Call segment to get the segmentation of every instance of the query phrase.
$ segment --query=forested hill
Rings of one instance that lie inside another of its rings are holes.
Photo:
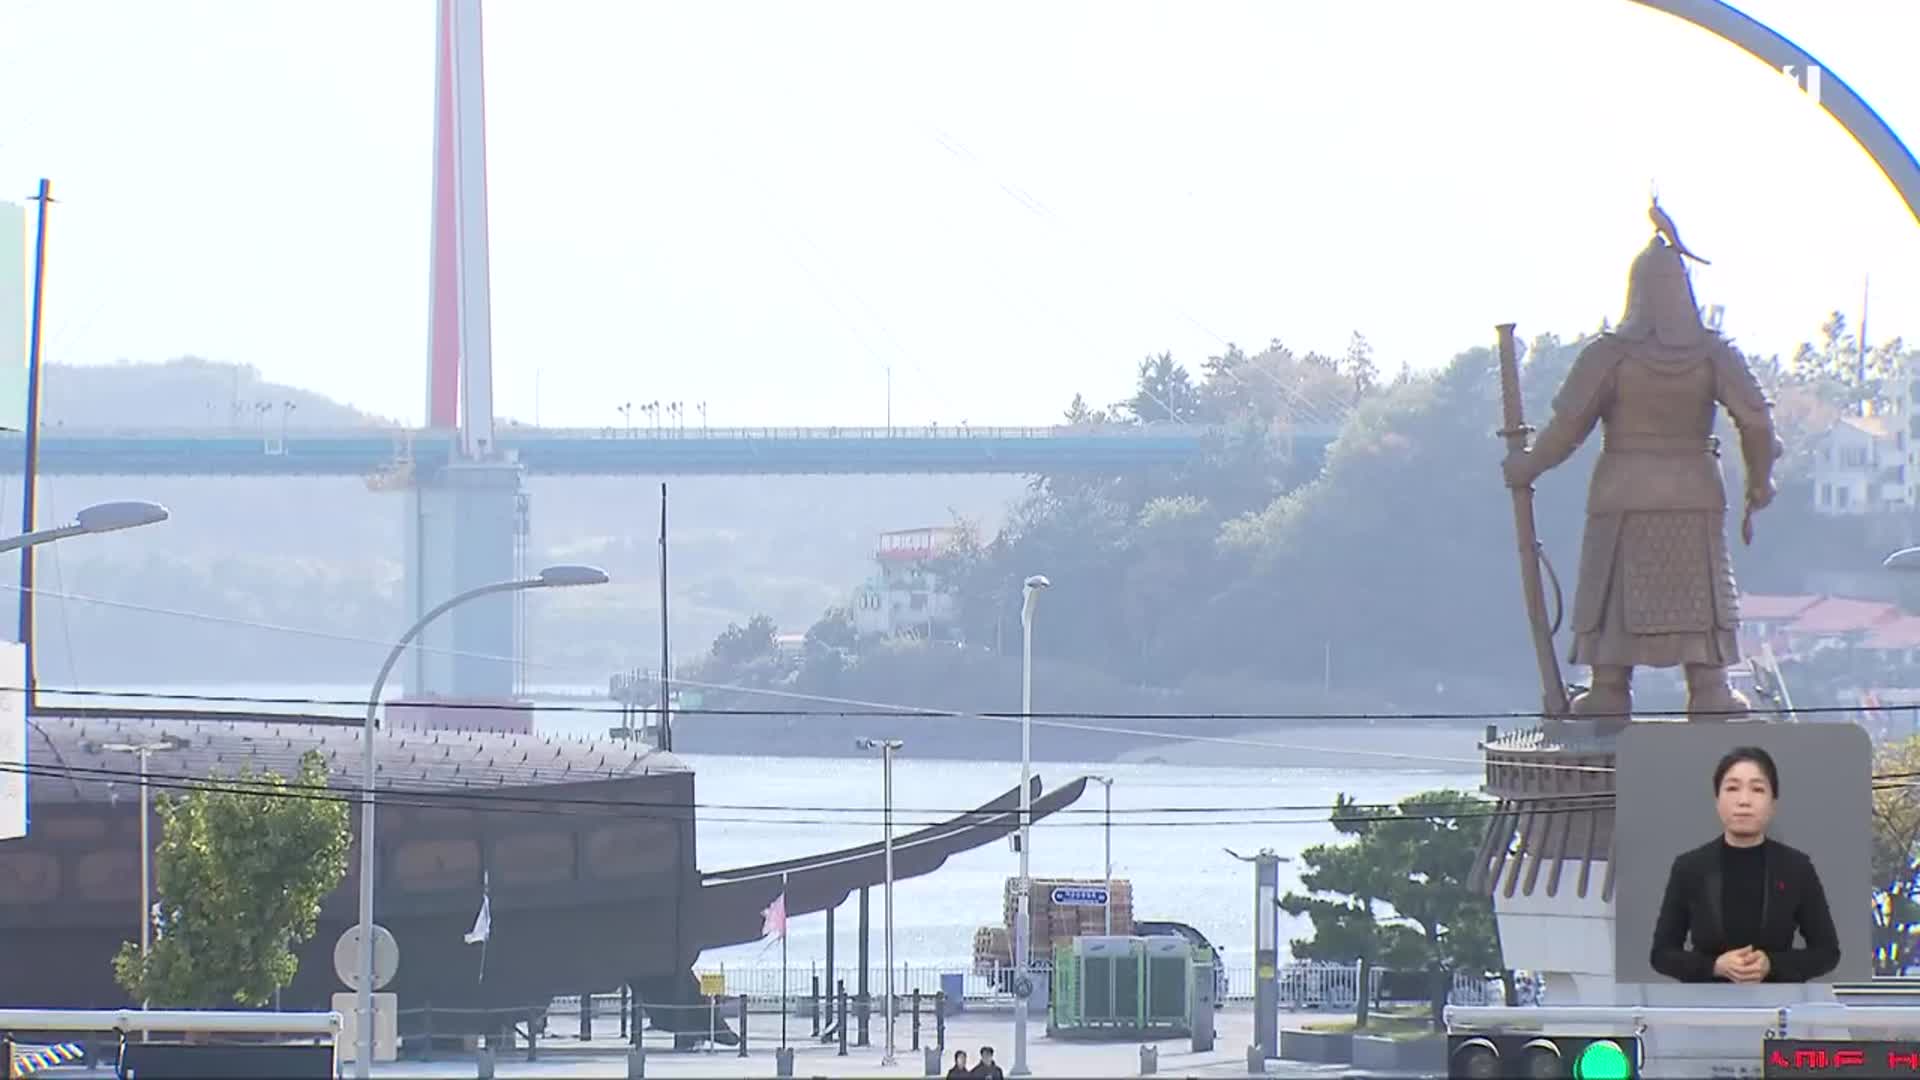
[[[957,578],[966,640],[1018,648],[1022,580],[1036,571],[1051,577],[1036,654],[1074,669],[1090,700],[1101,680],[1155,688],[1163,710],[1244,709],[1285,712],[1395,710],[1452,712],[1525,710],[1539,695],[1522,604],[1511,502],[1499,470],[1501,405],[1496,359],[1489,347],[1469,348],[1428,375],[1377,362],[1358,335],[1344,356],[1298,355],[1277,341],[1255,355],[1231,348],[1190,371],[1163,355],[1140,362],[1136,394],[1102,411],[1075,400],[1069,418],[1133,424],[1207,423],[1226,431],[1204,463],[1110,478],[1046,477],[1015,506],[1004,529],[981,531],[947,568]],[[1779,498],[1757,518],[1757,542],[1734,552],[1740,583],[1747,592],[1864,592],[1890,585],[1876,569],[1885,550],[1914,538],[1913,514],[1836,518],[1815,514],[1809,477],[1815,439],[1844,414],[1888,410],[1891,373],[1920,359],[1897,340],[1861,351],[1838,313],[1793,355],[1750,358],[1772,397],[1787,455],[1778,468]],[[708,665],[713,682],[756,680],[785,688],[866,697],[890,683],[891,659],[772,665],[735,647]],[[1541,536],[1563,583],[1573,582],[1597,438],[1536,485]],[[1528,418],[1538,425],[1587,335],[1568,341],[1548,334],[1527,344],[1522,373]],[[1302,403],[1343,398],[1351,412],[1322,469],[1295,456],[1289,432]],[[1738,442],[1722,423],[1723,464],[1736,507],[1743,481]],[[1650,674],[1642,697],[1651,706],[1679,687]],[[815,637],[845,635],[828,620]]]

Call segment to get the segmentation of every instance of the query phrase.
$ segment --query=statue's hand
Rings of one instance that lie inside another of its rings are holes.
[[[1757,510],[1766,508],[1773,500],[1777,491],[1773,481],[1769,480],[1757,485],[1750,485],[1746,494],[1746,505],[1749,510]]]
[[[1510,487],[1521,488],[1530,485],[1539,474],[1531,453],[1526,450],[1511,451],[1503,460],[1502,469],[1506,484]]]

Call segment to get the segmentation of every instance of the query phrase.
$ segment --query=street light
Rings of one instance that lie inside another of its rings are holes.
[[[1031,740],[1032,712],[1032,621],[1038,594],[1052,584],[1046,576],[1036,574],[1027,578],[1023,585],[1022,626],[1023,636],[1022,687],[1022,764],[1020,790],[1019,846],[1020,850],[1018,908],[1015,938],[1015,1053],[1011,1075],[1018,1076],[1032,1075],[1026,1060],[1028,1013],[1028,1003],[1032,988],[1029,957],[1031,932],[1030,899]]]
[[[369,1080],[373,1048],[372,987],[374,962],[373,903],[375,804],[374,779],[375,770],[374,735],[382,692],[389,675],[413,640],[434,620],[456,606],[484,596],[535,589],[597,585],[610,581],[606,572],[596,567],[580,565],[557,565],[544,568],[534,577],[483,585],[455,595],[422,615],[391,648],[370,690],[363,730],[362,765],[362,814],[359,904],[358,979],[356,1006],[357,1051],[355,1069],[357,1080]]]
[[[1113,881],[1111,851],[1112,801],[1111,797],[1114,778],[1106,776],[1092,776],[1092,780],[1104,785],[1105,803],[1104,819],[1105,877],[1106,898],[1105,909],[1105,935],[1112,936]]]
[[[73,523],[60,527],[35,531],[0,540],[0,553],[78,536],[111,532],[154,524],[167,520],[171,516],[166,508],[155,503],[139,501],[118,501],[94,505],[79,511]]]
[[[140,857],[141,889],[140,951],[143,959],[148,955],[152,918],[149,822],[150,812],[149,753],[185,749],[190,743],[172,736],[165,736],[159,739],[142,742],[97,743],[90,740],[83,743],[83,748],[92,753],[109,752],[138,754],[139,772]]]
[[[894,880],[892,806],[892,774],[894,753],[903,747],[903,741],[895,739],[878,739],[862,737],[856,740],[856,747],[865,750],[879,749],[882,753],[883,771],[883,828],[885,859],[884,922],[884,952],[887,976],[884,992],[884,1005],[886,1025],[884,1054],[881,1064],[886,1067],[895,1065],[894,944],[894,909],[893,894]]]

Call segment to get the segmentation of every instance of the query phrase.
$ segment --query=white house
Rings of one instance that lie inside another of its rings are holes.
[[[933,639],[947,636],[955,611],[954,599],[930,563],[949,553],[962,534],[956,527],[932,527],[883,533],[876,554],[878,573],[855,591],[851,607],[855,626],[860,633]]]
[[[1920,462],[1915,462],[1908,422],[1912,414],[1849,416],[1841,418],[1815,441],[1813,479],[1814,510],[1825,515],[1850,515],[1912,509],[1920,503],[1920,491],[1916,491]]]

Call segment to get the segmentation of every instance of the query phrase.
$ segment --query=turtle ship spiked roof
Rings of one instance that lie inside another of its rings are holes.
[[[1614,883],[1614,738],[1607,736],[1575,735],[1548,736],[1540,727],[1489,738],[1483,744],[1486,773],[1485,791],[1497,799],[1468,884],[1496,896],[1535,895],[1558,896],[1564,891],[1583,898],[1596,891],[1604,902],[1612,899]]]
[[[758,939],[763,910],[787,881],[789,916],[826,910],[885,875],[880,843],[704,874],[698,869],[694,773],[672,754],[623,743],[595,743],[517,733],[383,731],[375,736],[376,785],[380,792],[375,920],[393,933],[401,951],[398,973],[386,989],[399,995],[403,1011],[430,1000],[436,1009],[542,1006],[553,996],[635,985],[650,1002],[671,1002],[693,992],[690,967],[702,949]],[[138,783],[134,756],[108,747],[174,738],[181,746],[149,758],[154,784],[174,786],[247,768],[291,775],[305,751],[318,750],[328,761],[330,784],[348,798],[359,790],[360,725],[176,713],[68,710],[34,714],[29,739],[31,833],[0,849],[0,1005],[117,1008],[129,1002],[112,978],[111,957],[123,941],[138,940],[139,874]],[[1017,826],[1018,788],[964,815],[896,838],[895,875],[901,879],[933,871],[953,854],[1003,838]],[[334,941],[357,919],[358,815],[347,877],[323,904],[318,933],[300,949],[300,972],[282,996],[287,1008],[323,1007],[341,986],[333,970]],[[1044,817],[1081,797],[1084,777],[1043,796],[1036,776],[1034,815]],[[479,908],[483,879],[490,895],[491,937],[484,952],[463,942]]]

